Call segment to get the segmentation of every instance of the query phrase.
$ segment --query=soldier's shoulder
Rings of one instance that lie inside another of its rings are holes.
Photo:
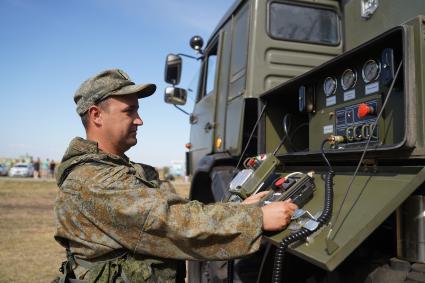
[[[112,166],[107,164],[95,162],[85,162],[77,165],[78,166],[73,167],[71,171],[69,172],[68,179],[81,180],[86,180],[90,179],[99,174],[107,174],[109,173]]]
[[[159,180],[159,174],[155,167],[146,164],[140,163],[134,163],[142,167],[144,174],[146,179],[150,181],[157,180]]]

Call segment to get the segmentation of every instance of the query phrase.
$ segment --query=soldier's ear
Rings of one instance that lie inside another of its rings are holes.
[[[88,109],[88,116],[89,122],[98,127],[102,125],[103,121],[102,112],[100,108],[98,106],[94,105]]]

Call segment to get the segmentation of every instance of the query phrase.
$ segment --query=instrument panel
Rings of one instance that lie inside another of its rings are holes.
[[[387,95],[394,95],[388,93],[390,85],[394,78],[396,67],[395,62],[400,62],[401,46],[385,45],[378,48],[370,49],[364,54],[348,59],[342,60],[336,64],[334,68],[328,68],[327,73],[322,80],[318,80],[320,84],[304,85],[299,89],[312,88],[310,92],[315,94],[316,104],[313,111],[308,111],[310,123],[309,135],[310,139],[309,144],[310,149],[319,149],[320,142],[328,135],[337,135],[343,137],[343,142],[333,146],[334,150],[362,148],[371,135],[370,143],[374,145],[395,144],[401,141],[400,134],[394,136],[388,135],[388,131],[394,132],[393,128],[389,128],[390,121],[384,118],[389,115],[383,115],[384,119],[377,121],[377,117],[382,108],[383,102]],[[403,100],[390,97],[389,109],[384,109],[385,113],[394,112],[392,119],[403,120]],[[303,100],[303,91],[299,90],[299,101]],[[398,107],[397,115],[393,107]],[[321,135],[322,139],[318,139]]]
[[[337,152],[357,151],[363,149],[367,141],[372,149],[380,149],[399,148],[405,140],[406,132],[406,97],[404,93],[404,76],[402,67],[399,76],[395,78],[397,68],[403,60],[403,43],[404,29],[398,27],[342,55],[337,57],[264,95],[263,99],[271,106],[268,110],[265,129],[266,133],[266,150],[271,150],[278,141],[270,139],[274,135],[281,139],[286,136],[285,146],[279,151],[283,154],[292,153],[317,153],[321,148],[322,141],[332,135],[342,136],[341,141],[325,149]],[[297,120],[293,119],[292,125],[283,125],[287,129],[291,128],[292,132],[283,131],[278,129],[274,121],[280,117],[281,121],[289,120],[284,117],[288,115],[296,116]],[[387,97],[387,104],[383,107]]]

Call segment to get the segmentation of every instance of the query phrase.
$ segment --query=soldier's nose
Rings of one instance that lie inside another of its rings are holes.
[[[144,125],[143,124],[143,120],[139,117],[138,117],[134,120],[134,124],[138,126]]]

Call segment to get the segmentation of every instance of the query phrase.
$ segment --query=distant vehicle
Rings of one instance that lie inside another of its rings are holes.
[[[32,164],[28,163],[16,163],[9,171],[9,176],[12,177],[18,176],[25,177],[29,177],[33,176],[34,170],[34,168]]]
[[[171,160],[171,165],[169,168],[169,174],[173,175],[174,176],[184,176],[185,172],[184,173],[185,168],[185,164],[183,160],[179,161],[180,160],[173,160],[172,162]]]
[[[5,176],[9,173],[8,172],[6,165],[2,164],[0,164],[0,176]]]

